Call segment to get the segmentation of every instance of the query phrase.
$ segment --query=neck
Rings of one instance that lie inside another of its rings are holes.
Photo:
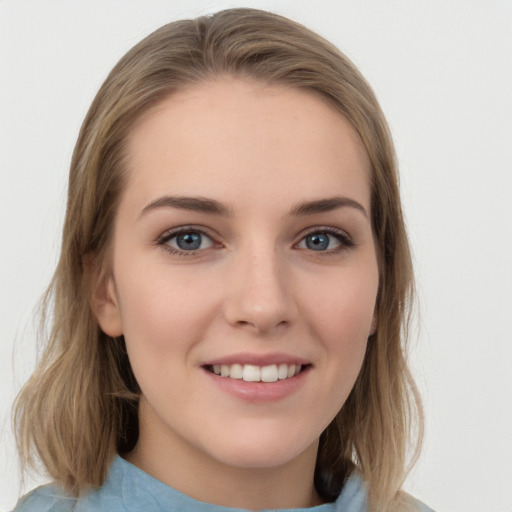
[[[314,488],[314,472],[318,443],[316,442],[290,461],[275,467],[246,467],[232,466],[210,457],[198,448],[188,443],[176,433],[167,431],[164,436],[155,434],[155,424],[148,429],[145,422],[141,422],[139,440],[135,449],[124,457],[130,462],[160,481],[196,500],[220,506],[253,510],[285,508],[308,508],[322,503]]]

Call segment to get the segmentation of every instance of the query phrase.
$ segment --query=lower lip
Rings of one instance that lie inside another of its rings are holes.
[[[296,392],[304,383],[312,367],[308,367],[300,373],[293,377],[269,383],[265,382],[247,382],[241,379],[234,379],[227,377],[221,377],[203,368],[203,370],[221,390],[239,399],[249,402],[268,402],[280,400]]]

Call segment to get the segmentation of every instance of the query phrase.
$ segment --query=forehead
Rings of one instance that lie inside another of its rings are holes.
[[[149,201],[156,193],[191,193],[208,196],[230,192],[234,195],[260,191],[268,197],[283,195],[283,188],[290,197],[306,193],[327,197],[339,193],[352,193],[369,208],[370,164],[361,140],[348,121],[337,111],[316,93],[295,88],[232,78],[225,78],[193,86],[169,96],[141,118],[128,137],[128,186]]]

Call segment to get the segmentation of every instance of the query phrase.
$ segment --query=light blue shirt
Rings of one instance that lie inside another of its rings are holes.
[[[102,487],[79,499],[64,496],[56,485],[48,485],[39,487],[20,500],[14,512],[163,512],[182,511],[205,512],[242,512],[242,509],[223,507],[201,502],[179,492],[154,478],[120,457],[116,456],[109,471],[108,476]],[[367,492],[361,479],[355,473],[346,482],[341,493],[335,502],[322,505],[307,509],[279,509],[283,512],[295,510],[308,510],[316,512],[367,512]],[[418,512],[433,512],[433,511],[418,501]]]

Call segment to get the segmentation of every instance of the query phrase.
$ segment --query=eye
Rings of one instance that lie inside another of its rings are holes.
[[[188,228],[179,228],[181,229],[171,231],[164,234],[156,243],[173,253],[182,253],[198,251],[207,249],[213,246],[214,242],[211,237],[199,230]]]
[[[301,249],[306,249],[318,252],[336,252],[344,249],[345,248],[352,247],[354,244],[350,238],[345,232],[332,229],[324,229],[315,231],[309,233],[301,239],[297,247]]]

